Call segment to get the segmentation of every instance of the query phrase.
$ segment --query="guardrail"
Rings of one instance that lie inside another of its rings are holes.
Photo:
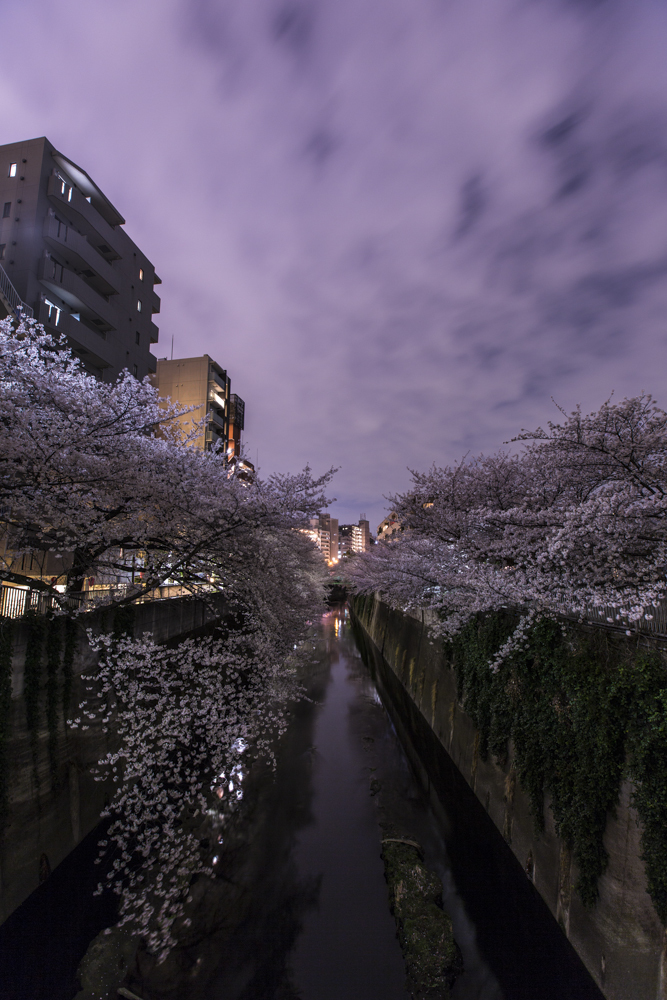
[[[4,269],[0,264],[0,293],[9,306],[12,312],[20,319],[22,316],[32,318],[34,310],[23,302]]]

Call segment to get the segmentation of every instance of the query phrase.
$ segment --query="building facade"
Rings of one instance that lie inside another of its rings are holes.
[[[358,524],[348,524],[339,526],[339,559],[346,555],[354,553],[369,552],[371,545],[370,522],[362,515]]]
[[[244,426],[245,404],[242,398],[233,392],[229,398],[229,432],[228,447],[227,451],[230,458],[239,458],[241,453],[241,437]]]
[[[310,536],[321,551],[324,558],[329,565],[335,565],[338,561],[339,536],[338,529],[338,520],[331,517],[327,512],[310,520]]]
[[[160,300],[153,287],[161,283],[152,264],[122,228],[125,220],[84,169],[59,152],[45,137],[0,146],[0,311],[17,313],[17,298],[49,332],[66,335],[69,345],[88,371],[103,381],[112,382],[125,367],[138,379],[156,371],[156,360],[150,348],[158,339],[158,330],[151,317],[160,310]]]
[[[377,531],[377,541],[388,539],[397,532],[402,530],[402,527],[396,516],[396,512],[392,512],[379,524]]]
[[[168,398],[183,407],[197,407],[193,411],[178,418],[184,433],[189,435],[195,424],[206,419],[194,442],[195,446],[203,450],[208,450],[217,445],[228,453],[230,436],[229,431],[230,381],[225,370],[206,354],[200,357],[180,359],[158,359],[156,373],[151,377],[162,398]]]

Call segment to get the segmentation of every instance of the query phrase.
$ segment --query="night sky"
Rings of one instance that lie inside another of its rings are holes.
[[[551,397],[566,408],[596,409],[614,391],[619,398],[646,389],[667,405],[667,4],[651,0],[156,0],[3,0],[0,72],[0,143],[43,135],[88,171],[127,220],[126,230],[153,261],[162,279],[159,355],[190,356],[207,352],[229,370],[233,389],[246,400],[246,444],[263,472],[338,465],[332,512],[345,522],[367,512],[373,529],[384,514],[383,494],[406,487],[409,468],[449,463],[464,454],[496,449],[516,430],[559,418]]]

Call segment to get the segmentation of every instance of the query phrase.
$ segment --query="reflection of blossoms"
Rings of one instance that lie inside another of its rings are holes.
[[[426,473],[413,473],[412,489],[389,500],[404,530],[396,540],[376,546],[374,551],[351,562],[348,576],[359,592],[379,591],[390,602],[407,610],[430,609],[437,614],[436,633],[452,636],[476,613],[509,607],[529,609],[501,656],[524,641],[526,630],[536,614],[574,613],[584,618],[594,609],[604,609],[607,621],[626,624],[653,617],[649,610],[664,598],[667,590],[667,416],[649,396],[642,396],[615,404],[607,403],[597,412],[584,417],[578,409],[561,423],[517,438],[526,444],[519,454],[501,453],[464,462],[453,468],[433,468]]]
[[[118,788],[106,814],[114,817],[104,848],[112,844],[115,858],[107,879],[121,898],[120,925],[129,924],[145,937],[149,948],[163,959],[174,942],[173,923],[182,913],[192,875],[199,873],[213,874],[217,856],[209,863],[201,846],[202,826],[208,821],[218,843],[223,843],[222,822],[242,798],[243,756],[251,747],[253,753],[271,757],[271,742],[285,727],[285,707],[299,693],[293,665],[280,659],[268,635],[259,629],[254,632],[231,633],[201,640],[186,640],[173,649],[156,645],[148,635],[139,640],[98,637],[99,669],[87,682],[91,694],[84,706],[99,719],[112,720],[120,748],[100,761],[95,780],[113,779]]]

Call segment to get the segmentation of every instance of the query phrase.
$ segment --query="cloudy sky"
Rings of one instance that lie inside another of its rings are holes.
[[[384,513],[383,495],[406,486],[409,468],[454,462],[462,453],[495,449],[515,431],[558,416],[550,397],[565,407],[597,408],[613,390],[620,397],[647,389],[667,406],[667,10],[665,0],[158,0],[4,0],[0,76],[0,143],[44,135],[91,174],[127,219],[127,231],[154,262],[163,281],[158,355],[188,356],[209,353],[230,371],[233,389],[247,401],[246,443],[264,472],[338,466],[333,511],[345,522],[366,511],[374,528]]]

